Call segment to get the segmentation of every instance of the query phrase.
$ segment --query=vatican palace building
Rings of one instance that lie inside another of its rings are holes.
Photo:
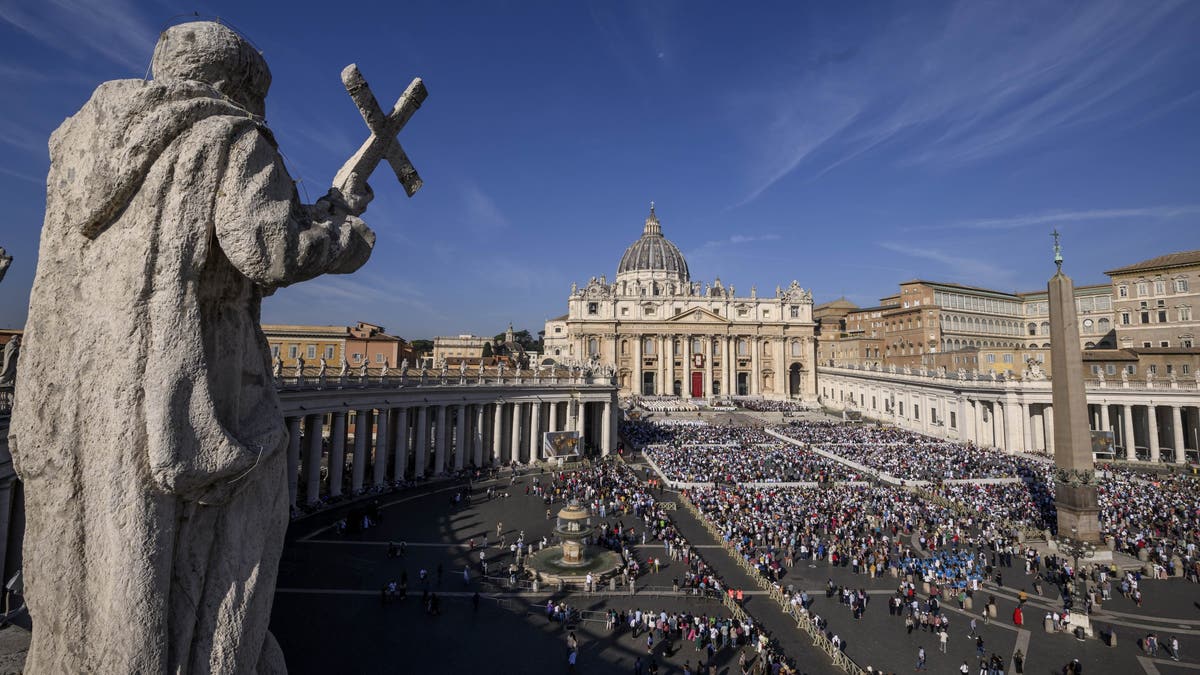
[[[815,375],[816,349],[812,294],[794,281],[786,288],[777,286],[771,295],[759,295],[755,286],[742,297],[716,279],[710,284],[692,280],[687,262],[677,246],[664,236],[661,223],[652,204],[641,235],[626,250],[619,263],[615,279],[611,284],[605,276],[593,277],[583,287],[573,284],[566,314],[547,321],[545,328],[545,356],[558,362],[586,364],[613,369],[621,395],[670,396],[689,398],[744,396],[815,401],[817,392]]]

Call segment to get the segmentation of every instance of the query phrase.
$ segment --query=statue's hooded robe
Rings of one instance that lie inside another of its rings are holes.
[[[353,272],[367,260],[374,237],[362,222],[334,206],[303,207],[271,137],[259,118],[270,77],[264,61],[243,39],[216,23],[189,23],[165,31],[154,54],[154,79],[107,82],[51,136],[46,213],[9,438],[16,468],[25,485],[27,524],[24,546],[25,592],[35,628],[26,666],[33,673],[275,672],[283,670],[282,654],[266,629],[289,509],[284,428],[272,379],[267,344],[259,328],[261,297],[276,288],[325,273]]]

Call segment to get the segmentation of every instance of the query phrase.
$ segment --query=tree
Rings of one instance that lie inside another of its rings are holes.
[[[483,347],[482,354],[482,358],[488,358],[493,356],[493,351],[492,347],[491,342],[485,342]]]
[[[420,355],[432,352],[434,344],[432,340],[422,339],[415,339],[410,342],[410,344],[416,354]]]

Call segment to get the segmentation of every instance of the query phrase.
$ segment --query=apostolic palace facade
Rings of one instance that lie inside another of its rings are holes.
[[[776,287],[773,295],[760,297],[755,286],[747,296],[738,296],[733,286],[724,286],[718,278],[710,284],[692,280],[686,260],[677,247],[664,236],[653,203],[641,236],[625,250],[612,283],[604,276],[594,277],[583,287],[573,284],[566,314],[545,323],[545,356],[563,363],[589,362],[614,369],[621,394],[692,397],[745,396],[815,400],[817,394],[815,377],[816,350],[812,295],[794,281],[787,288]]]

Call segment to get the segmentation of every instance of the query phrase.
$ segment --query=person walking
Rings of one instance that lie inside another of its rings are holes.
[[[926,653],[923,647],[919,647],[917,657],[917,662],[915,670],[919,671],[923,670],[927,670],[926,663]]]
[[[948,631],[941,631],[939,634],[939,646],[940,652],[944,654],[947,653]]]

